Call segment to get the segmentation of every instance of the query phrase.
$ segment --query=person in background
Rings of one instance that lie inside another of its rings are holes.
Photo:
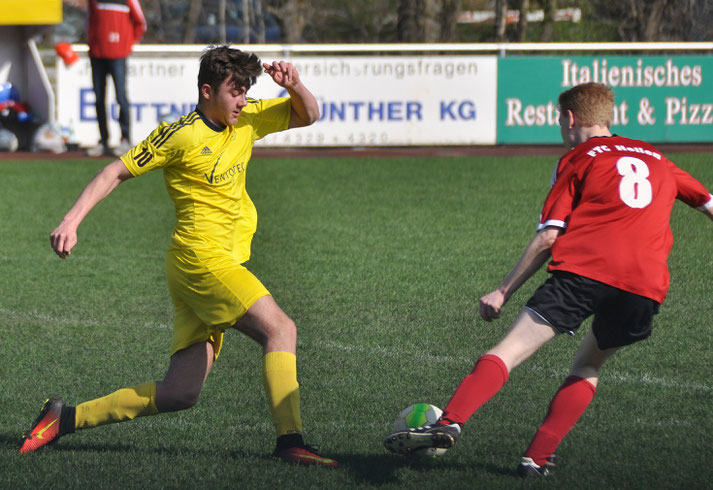
[[[90,156],[95,157],[108,155],[121,156],[131,148],[130,127],[130,109],[126,86],[127,58],[131,53],[133,45],[138,42],[146,31],[146,21],[139,0],[88,0],[88,41],[97,120],[100,136],[100,140],[97,146],[91,148],[86,152]],[[119,109],[119,123],[121,131],[121,139],[117,148],[111,149],[109,145],[109,135],[107,122],[106,87],[108,75],[112,77]]]

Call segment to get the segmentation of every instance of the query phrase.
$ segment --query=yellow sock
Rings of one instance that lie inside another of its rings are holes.
[[[288,352],[269,352],[263,358],[263,383],[271,411],[276,433],[278,437],[283,435],[302,432],[302,425],[300,413],[300,406],[299,385],[297,381],[296,356]]]
[[[142,416],[153,415],[158,413],[155,403],[156,393],[156,383],[152,382],[128,388],[121,389],[104,397],[79,404],[76,408],[76,430],[95,427],[106,424],[122,422]]]

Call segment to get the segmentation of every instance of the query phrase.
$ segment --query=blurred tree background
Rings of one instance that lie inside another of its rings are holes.
[[[713,41],[713,0],[394,0],[363,0],[356,2],[345,0],[141,0],[149,26],[144,43],[297,43],[482,42],[588,42],[643,41]],[[65,22],[57,28],[54,41],[85,42],[85,0],[64,0]]]

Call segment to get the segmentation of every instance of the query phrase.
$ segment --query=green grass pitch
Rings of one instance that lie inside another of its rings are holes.
[[[271,459],[274,437],[260,380],[260,348],[237,332],[231,332],[195,409],[76,433],[30,456],[16,454],[19,435],[34,419],[45,397],[59,394],[71,405],[128,386],[160,378],[167,365],[173,312],[164,279],[164,256],[175,217],[159,172],[123,184],[91,213],[80,228],[79,245],[64,262],[51,253],[48,236],[86,183],[105,162],[76,161],[0,162],[3,174],[0,197],[0,315],[0,488],[111,488],[511,488],[523,485],[513,471],[568,369],[583,328],[575,338],[560,336],[513,372],[503,390],[470,420],[457,446],[437,461],[415,462],[387,453],[381,445],[399,411],[412,403],[427,402],[442,407],[481,353],[498,340],[546,272],[541,271],[512,298],[500,320],[488,325],[477,316],[477,298],[495,287],[516,261],[534,230],[556,158],[549,157],[357,158],[337,159],[254,159],[248,173],[248,188],[260,215],[249,265],[299,327],[299,375],[307,440],[343,464],[339,470],[291,466]],[[620,352],[604,367],[594,403],[558,449],[559,463],[553,478],[527,485],[565,488],[710,488],[709,468],[713,430],[712,270],[711,221],[677,202],[672,221],[676,241],[670,260],[673,287],[657,318],[652,338]],[[713,161],[708,154],[673,154],[672,159],[713,189]]]

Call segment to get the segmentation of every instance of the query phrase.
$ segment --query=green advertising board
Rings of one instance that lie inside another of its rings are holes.
[[[614,122],[611,129],[613,133],[654,143],[669,142],[713,142],[713,56],[557,56],[539,57],[502,57],[498,63],[497,142],[502,144],[561,143],[557,120],[557,98],[559,93],[577,84],[591,81],[604,83],[614,90],[616,97]]]

